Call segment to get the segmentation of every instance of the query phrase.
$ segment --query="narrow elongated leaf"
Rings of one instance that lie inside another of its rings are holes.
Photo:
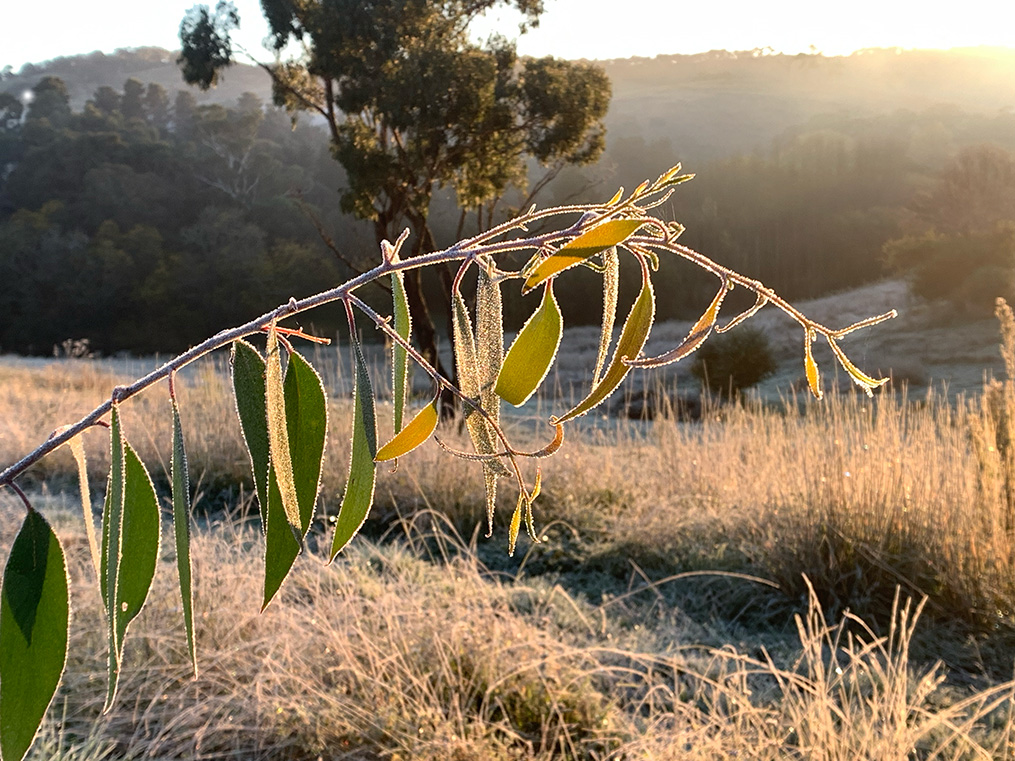
[[[644,220],[634,219],[618,219],[606,221],[579,235],[540,262],[528,275],[524,284],[523,293],[536,287],[549,278],[605,250],[616,246],[628,238],[644,224]]]
[[[595,368],[593,376],[593,382],[599,382],[604,368],[615,325],[619,286],[619,257],[615,246],[603,251],[602,255],[604,268],[603,275],[603,316],[600,339]]]
[[[768,303],[768,297],[764,294],[759,292],[754,305],[741,313],[724,325],[715,327],[716,333],[723,333],[731,329],[755,314]]]
[[[630,370],[630,366],[624,360],[636,358],[641,351],[648,337],[653,322],[655,305],[653,288],[647,270],[643,268],[643,286],[627,317],[611,362],[599,383],[595,384],[587,397],[563,416],[551,419],[553,424],[566,422],[586,413],[601,403],[612,394]]]
[[[478,279],[477,290],[477,309],[476,332],[477,366],[481,407],[495,423],[499,423],[500,414],[500,398],[495,390],[504,357],[503,334],[503,309],[500,283],[494,282],[485,270],[481,268]]]
[[[375,456],[377,452],[374,398],[365,360],[358,342],[355,344],[356,354],[356,376],[354,396],[354,409],[351,454],[346,488],[336,523],[335,533],[330,554],[332,560],[356,534],[365,520],[372,503],[376,474]]]
[[[312,366],[299,353],[293,352],[290,357],[284,380],[284,391],[286,422],[294,484],[296,489],[300,517],[299,536],[305,538],[312,522],[319,490],[328,421],[326,396],[322,381]],[[273,598],[291,569],[302,548],[289,525],[283,504],[274,462],[269,465],[268,479],[267,514],[265,526],[265,568],[263,610]]]
[[[322,380],[316,371],[303,356],[295,352],[290,355],[284,381],[284,392],[286,423],[294,484],[298,500],[301,536],[305,536],[309,529],[315,510],[320,484],[328,427],[328,411],[326,394]]]
[[[402,456],[424,443],[435,432],[439,419],[438,405],[439,395],[431,403],[427,405],[399,432],[388,442],[378,450],[374,458],[376,462],[392,460]]]
[[[813,330],[807,329],[805,336],[805,372],[811,393],[819,400],[824,396],[821,387],[819,370],[812,353],[812,343],[814,336]]]
[[[274,324],[269,328],[266,349],[265,387],[266,397],[266,415],[271,466],[275,471],[284,510],[294,536],[302,540],[302,531],[299,504],[292,464],[287,426],[285,399],[281,361],[281,350]]]
[[[524,404],[540,386],[545,378],[558,350],[562,334],[562,316],[550,281],[546,285],[541,303],[524,325],[509,349],[496,384],[496,393],[506,401],[516,406]]]
[[[119,650],[115,612],[117,608],[116,585],[121,554],[125,472],[124,465],[124,447],[118,405],[114,403],[111,410],[110,433],[110,467],[103,513],[100,573],[100,588],[107,617],[108,677],[110,694],[114,689],[118,671],[117,654]]]
[[[190,548],[190,517],[191,509],[189,472],[178,405],[174,397],[172,401],[173,421],[173,450],[171,470],[174,536],[183,617],[189,651],[195,678],[198,674],[193,619],[193,605],[192,572]]]
[[[855,366],[831,337],[826,336],[832,349],[840,363],[850,376],[854,382],[862,388],[868,396],[873,396],[872,390],[886,383],[890,379],[886,378],[876,379],[864,373]]]
[[[301,552],[301,546],[294,536],[285,514],[274,468],[270,466],[268,476],[265,533],[265,566],[262,611],[266,608],[280,588],[293,566],[295,559]]]
[[[251,463],[252,473],[258,500],[262,529],[265,531],[267,503],[267,484],[270,453],[267,425],[265,378],[265,361],[253,346],[243,341],[235,341],[232,346],[231,359],[232,377],[237,414]]]
[[[156,495],[147,470],[130,445],[124,441],[124,486],[118,562],[109,615],[114,624],[114,646],[109,655],[109,671],[110,677],[106,701],[106,710],[110,708],[115,697],[124,641],[129,624],[140,612],[147,598],[157,565],[161,535],[159,510]],[[111,553],[109,560],[111,567],[114,561]],[[116,546],[111,537],[110,549]]]
[[[725,283],[719,291],[705,312],[693,326],[681,344],[670,351],[656,357],[625,360],[625,364],[634,367],[650,368],[659,367],[679,361],[695,351],[707,339],[715,325],[722,302],[729,288]]]
[[[470,317],[462,295],[456,292],[453,296],[453,334],[456,365],[458,373],[460,390],[471,399],[481,403],[477,350]],[[464,411],[466,425],[476,451],[483,456],[497,452],[497,437],[482,415],[477,412],[475,408],[467,404]],[[492,460],[487,463],[499,475],[509,475],[510,471],[498,460]]]
[[[394,342],[392,350],[392,386],[394,413],[394,430],[396,434],[401,431],[408,387],[409,367],[406,348]],[[394,329],[403,340],[409,341],[411,333],[411,316],[402,272],[392,273],[393,315]]]
[[[32,511],[26,516],[11,548],[4,571],[0,602],[0,757],[8,761],[21,761],[31,745],[59,684],[66,663],[70,609],[69,604],[69,583],[63,549],[51,527],[39,513]]]
[[[96,578],[101,581],[101,552],[98,543],[93,514],[87,470],[87,460],[82,437],[78,435],[69,440],[68,445],[76,462],[85,531],[93,566],[96,574]]]

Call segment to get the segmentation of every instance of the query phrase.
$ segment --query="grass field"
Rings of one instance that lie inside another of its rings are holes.
[[[171,557],[165,559],[148,607],[131,629],[118,704],[103,718],[105,658],[101,603],[91,574],[69,453],[56,453],[24,479],[38,508],[53,520],[70,551],[74,603],[69,671],[32,758],[497,759],[803,759],[1014,758],[1013,669],[1015,658],[1015,545],[1010,497],[1015,472],[1006,442],[1014,406],[1004,383],[977,397],[833,394],[820,404],[802,398],[715,408],[698,424],[679,423],[661,411],[652,422],[601,419],[570,438],[545,468],[536,521],[545,540],[506,557],[506,522],[514,497],[505,493],[493,537],[484,538],[482,473],[429,443],[380,476],[373,516],[351,548],[329,567],[315,550],[299,560],[279,599],[258,615],[262,559],[248,470],[222,359],[191,370],[179,392],[196,493],[195,563],[200,676],[190,679]],[[0,461],[14,461],[56,428],[93,408],[132,368],[96,361],[34,362],[14,359],[0,363]],[[316,362],[334,394],[322,497],[321,534],[338,507],[348,455],[348,408],[340,353],[319,352]],[[168,393],[156,387],[124,407],[124,430],[159,483],[168,462]],[[93,492],[101,491],[109,452],[104,430],[86,433]],[[0,495],[0,554],[10,546],[21,509],[9,494]],[[510,420],[519,436],[542,442],[549,428],[533,417]],[[439,435],[460,440],[460,426],[451,423]]]

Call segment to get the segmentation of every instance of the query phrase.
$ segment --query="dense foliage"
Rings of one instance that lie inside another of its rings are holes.
[[[96,350],[150,352],[184,348],[220,326],[252,318],[268,303],[315,292],[323,284],[338,282],[348,270],[323,246],[301,206],[332,229],[332,235],[348,242],[358,234],[353,221],[329,211],[342,175],[329,157],[323,132],[307,125],[294,130],[288,117],[248,93],[232,106],[197,105],[190,92],[179,91],[173,100],[163,87],[130,79],[119,89],[101,86],[80,111],[73,111],[62,80],[46,76],[35,87],[26,110],[14,96],[1,96],[0,145],[0,279],[18,287],[4,289],[0,302],[5,318],[0,329],[0,347],[7,351],[46,353],[66,339],[88,338]],[[314,318],[331,324],[325,312]]]

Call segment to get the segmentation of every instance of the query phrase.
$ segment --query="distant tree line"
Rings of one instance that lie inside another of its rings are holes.
[[[100,86],[80,112],[72,111],[63,81],[47,75],[33,89],[27,104],[11,93],[0,94],[0,281],[9,285],[0,292],[0,350],[46,354],[64,339],[88,338],[96,351],[176,351],[220,328],[260,314],[266,306],[321,290],[322,284],[341,281],[349,271],[318,237],[313,220],[348,247],[371,232],[334,211],[337,189],[343,182],[341,171],[329,156],[327,138],[319,128],[294,125],[280,109],[266,108],[256,96],[247,93],[233,106],[197,105],[191,92],[180,90],[172,99],[163,87],[129,78],[120,89]],[[321,330],[331,330],[330,316],[323,312]]]

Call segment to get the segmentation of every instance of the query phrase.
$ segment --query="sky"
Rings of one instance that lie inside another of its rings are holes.
[[[843,55],[869,47],[944,48],[984,45],[1015,47],[1015,3],[1010,0],[920,0],[851,0],[847,3],[818,0],[547,0],[540,27],[519,39],[519,52],[526,55],[597,59],[696,53],[717,49],[748,50],[767,47],[787,53],[820,51],[828,55]],[[90,3],[77,0],[37,0],[33,2],[9,2],[0,13],[4,34],[0,35],[0,68],[9,64],[17,71],[22,64],[98,50],[108,53],[119,47],[156,46],[177,49],[179,22],[194,0],[104,0]],[[251,53],[270,58],[260,45],[267,31],[258,0],[236,0],[242,23],[236,40]],[[502,11],[481,22],[476,33],[483,36],[496,29],[512,37],[517,30],[517,16]]]

